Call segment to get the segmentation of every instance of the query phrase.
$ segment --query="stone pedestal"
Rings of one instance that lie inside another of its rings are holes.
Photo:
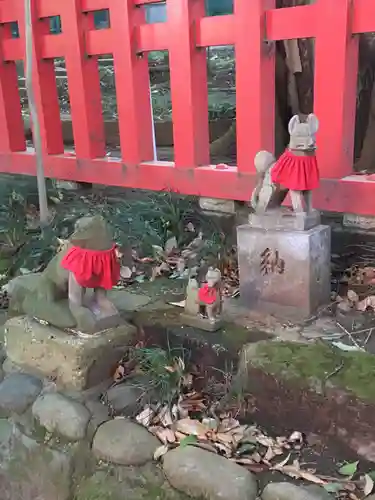
[[[136,331],[134,326],[127,324],[104,331],[87,338],[81,338],[50,326],[45,326],[26,316],[10,318],[5,325],[5,343],[7,355],[10,360],[29,372],[51,378],[61,387],[72,390],[83,390],[97,385],[112,376],[114,368],[123,355],[125,349],[129,344]]]
[[[291,222],[288,221],[285,230],[279,220],[277,224],[277,229],[273,229],[270,223],[265,224],[266,228],[257,227],[247,224],[238,227],[237,232],[239,263],[241,300],[246,307],[262,311],[286,319],[297,321],[305,319],[313,315],[319,306],[329,303],[330,299],[330,261],[331,235],[329,226],[318,225],[308,230],[290,229]],[[299,221],[300,228],[306,224]]]
[[[220,329],[223,325],[222,321],[219,317],[215,322],[210,322],[210,320],[206,318],[201,317],[198,315],[192,315],[185,312],[180,315],[181,321],[185,324],[194,328],[200,329],[209,332],[214,332]]]

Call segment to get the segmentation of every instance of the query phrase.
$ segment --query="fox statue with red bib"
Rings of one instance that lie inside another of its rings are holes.
[[[271,152],[259,151],[255,157],[255,164],[258,179],[257,184],[252,194],[251,204],[256,213],[260,213],[280,207],[289,191],[294,212],[298,213],[303,212],[308,213],[312,212],[312,191],[319,186],[319,172],[316,157],[316,135],[320,123],[314,114],[310,114],[305,121],[301,121],[298,115],[292,117],[288,126],[290,137],[289,146],[277,161]]]
[[[107,297],[107,293],[118,281],[120,277],[120,256],[119,251],[112,238],[111,232],[104,218],[100,216],[88,216],[80,219],[76,222],[75,229],[69,240],[63,242],[61,248],[42,273],[34,274],[33,285],[31,289],[20,285],[15,285],[11,292],[10,311],[25,314],[47,322],[56,327],[64,329],[71,329],[82,333],[91,334],[120,325],[122,321],[117,309]]]

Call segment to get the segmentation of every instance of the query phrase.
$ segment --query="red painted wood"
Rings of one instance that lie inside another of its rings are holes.
[[[2,43],[3,51],[3,55],[4,61],[11,62],[18,60],[22,60],[24,57],[24,49],[22,43],[20,39],[11,39],[5,38]]]
[[[0,151],[5,152],[21,151],[25,150],[24,126],[21,111],[21,106],[17,79],[18,81],[16,66],[14,62],[5,62],[3,56],[3,51],[0,45]],[[11,37],[10,25],[2,25],[0,28],[0,40]]]
[[[47,156],[45,164],[45,169],[47,177],[85,182],[100,181],[108,185],[137,188],[159,190],[169,189],[173,191],[194,195],[201,195],[231,199],[248,200],[255,182],[255,175],[247,173],[239,175],[236,167],[232,167],[227,170],[218,170],[213,167],[202,167],[189,170],[176,170],[173,163],[161,162],[143,163],[137,166],[124,169],[122,161],[104,159],[90,160],[82,160],[69,156]],[[346,179],[323,179],[320,188],[314,192],[314,204],[317,209],[339,212],[348,211],[355,206],[355,212],[360,215],[375,214],[375,182],[366,180],[363,176]],[[35,155],[27,153],[0,153],[0,163],[3,172],[35,175]],[[102,178],[105,171],[105,179]]]
[[[205,15],[204,0],[178,0],[174,2],[167,2],[167,14],[168,24],[167,29],[170,37],[169,50],[173,123],[174,149],[176,168],[185,169],[209,163],[208,97],[207,78],[207,62],[206,51],[196,47],[194,33],[197,23]]]
[[[99,30],[91,30],[87,31],[85,39],[85,49],[88,56],[94,56],[112,53],[114,44],[113,41],[113,29],[101,29]]]
[[[117,101],[119,120],[120,142],[123,161],[127,167],[135,165],[143,161],[154,160],[152,136],[152,118],[150,102],[149,74],[147,54],[142,55],[137,53],[136,27],[144,21],[144,14],[142,10],[134,6],[134,0],[112,0],[110,13],[113,36],[113,50],[116,84]]]
[[[321,187],[314,195],[314,205],[321,210],[354,211],[359,214],[375,214],[375,182],[359,177],[340,178],[351,172],[353,147],[358,49],[358,39],[353,34],[375,30],[375,0],[319,0],[310,6],[274,10],[273,0],[235,0],[235,15],[210,18],[204,17],[203,0],[168,0],[168,23],[145,25],[143,5],[154,2],[141,0],[33,0],[35,44],[35,91],[41,122],[47,176],[58,178],[156,190],[170,189],[188,194],[247,200],[254,184],[253,155],[260,149],[273,149],[274,110],[274,59],[264,47],[263,39],[280,40],[298,37],[316,37],[316,51],[315,110],[321,122],[318,144],[319,161],[323,179]],[[238,168],[218,169],[212,166],[200,167],[208,164],[208,137],[206,59],[204,47],[221,44],[236,45]],[[18,152],[24,145],[14,61],[24,57],[24,40],[10,39],[9,26],[0,26],[0,171],[35,175],[35,155],[29,152]],[[153,162],[147,53],[152,50],[170,50],[170,56],[176,163]],[[113,161],[102,157],[105,151],[100,92],[96,56],[113,52],[114,56],[122,159]],[[66,56],[69,78],[69,86],[76,145],[76,157],[61,155],[63,148],[53,64],[52,58]],[[19,21],[23,33],[23,0],[0,0],[0,24]],[[109,8],[112,28],[94,31],[91,11]],[[49,35],[48,22],[40,19],[55,15],[62,15],[63,35]]]
[[[76,155],[81,158],[95,158],[105,156],[105,143],[99,74],[97,61],[97,57],[88,57],[85,46],[85,32],[94,26],[92,15],[83,14],[80,8],[80,0],[64,0],[60,8],[63,35],[65,42],[65,59],[68,78],[68,84]]]
[[[235,34],[236,28],[236,24],[234,15],[224,15],[226,16],[210,17],[206,17],[202,18],[196,28],[196,40],[198,46],[203,47],[222,45],[234,45],[236,38]]]
[[[275,0],[254,0],[248,2],[241,0],[235,0],[236,36],[235,50],[236,54],[236,93],[237,107],[236,111],[237,129],[237,161],[240,172],[254,171],[254,157],[257,152],[264,149],[273,152],[274,148],[275,87],[275,67],[274,48],[265,46],[266,23],[265,10],[275,7]]]
[[[353,14],[353,27],[352,29],[353,33],[359,33],[375,31],[375,2],[372,0],[356,0],[354,5]]]
[[[138,47],[137,47],[140,52],[146,52],[154,50],[167,50],[169,45],[169,31],[166,27],[165,23],[157,23],[153,24],[144,24],[137,27],[138,35]]]
[[[270,40],[281,40],[299,38],[309,38],[315,36],[317,22],[322,22],[317,4],[313,4],[306,6],[300,6],[292,8],[274,9],[268,11],[266,15],[267,37]]]
[[[18,19],[22,12],[23,6],[22,8],[20,0],[1,0],[0,5],[0,19],[1,23],[9,23],[18,20]]]
[[[351,14],[352,0],[317,0],[316,8],[319,9],[319,22],[317,26],[315,49],[315,83],[314,104],[315,112],[320,121],[320,130],[318,134],[318,159],[321,176],[329,178],[336,178],[352,173],[356,95],[356,91],[358,68],[358,37],[352,37]]]
[[[58,154],[62,153],[64,149],[57,91],[54,64],[54,60],[43,60],[41,56],[42,48],[42,40],[45,34],[49,32],[49,24],[48,20],[40,19],[37,8],[38,4],[37,0],[32,0],[31,5],[31,11],[33,27],[33,87],[34,97],[39,117],[42,148],[44,154]],[[25,46],[24,35],[25,31],[23,9],[18,11],[21,51],[23,58],[25,53]],[[20,2],[17,6],[21,7]]]

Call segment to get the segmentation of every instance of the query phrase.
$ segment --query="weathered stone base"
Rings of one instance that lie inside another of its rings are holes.
[[[234,392],[235,398],[238,393],[251,395],[252,418],[272,427],[276,433],[285,431],[285,422],[291,430],[296,429],[307,434],[313,433],[325,438],[330,438],[342,443],[343,448],[350,449],[357,454],[370,461],[375,462],[375,429],[373,425],[373,417],[375,409],[375,363],[373,354],[358,352],[344,352],[323,343],[313,344],[303,344],[292,342],[263,341],[245,345],[240,356],[239,369]]]
[[[24,316],[9,319],[5,326],[5,341],[7,356],[15,363],[31,373],[39,374],[54,380],[59,386],[75,390],[82,390],[96,385],[111,376],[113,370],[136,330],[134,326],[127,324],[107,330],[88,338],[81,338],[50,326],[45,326],[28,317]]]
[[[270,210],[262,214],[253,213],[249,215],[249,225],[254,228],[270,230],[269,229],[306,231],[320,225],[320,213],[315,210],[308,214],[303,212],[297,213],[287,209],[277,209],[275,210]]]
[[[210,322],[208,319],[197,316],[190,315],[183,312],[180,317],[181,321],[185,324],[194,328],[197,328],[206,331],[210,332],[214,332],[218,330],[222,327],[222,322],[219,318],[216,322]]]
[[[308,318],[321,306],[329,302],[330,298],[330,251],[331,243],[329,226],[320,225],[307,231],[267,229],[254,228],[249,225],[238,226],[237,232],[241,299],[246,307],[272,314],[279,317],[296,321]],[[262,261],[268,268],[262,268]]]

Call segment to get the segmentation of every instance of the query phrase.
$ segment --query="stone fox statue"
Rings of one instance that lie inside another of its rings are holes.
[[[313,114],[309,114],[305,122],[301,122],[298,115],[292,116],[288,127],[290,138],[289,146],[277,161],[273,155],[266,151],[259,151],[255,157],[255,165],[257,172],[257,184],[252,194],[251,203],[254,210],[260,213],[272,209],[280,207],[289,190],[294,212],[312,212],[312,190],[319,186],[319,173],[315,154],[316,148],[316,136],[319,126],[318,118]]]
[[[115,307],[107,297],[106,292],[112,288],[118,281],[120,276],[120,265],[118,251],[106,222],[101,216],[79,218],[76,224],[74,232],[67,241],[60,242],[60,248],[57,254],[49,263],[43,273],[34,275],[33,286],[24,287],[21,280],[11,292],[11,309],[36,317],[60,328],[75,328],[82,332],[91,333],[120,324],[120,317]],[[85,294],[87,288],[93,290],[90,298]]]

